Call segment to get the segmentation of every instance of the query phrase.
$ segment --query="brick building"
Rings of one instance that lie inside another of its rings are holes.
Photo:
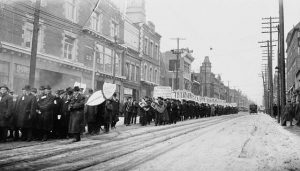
[[[194,57],[190,54],[192,53],[185,52],[180,54],[178,68],[178,75],[179,89],[182,90],[187,90],[191,91],[192,89],[192,81],[191,64],[194,60]],[[160,83],[163,85],[172,87],[172,89],[176,89],[175,83],[176,85],[176,70],[177,56],[170,51],[166,51],[168,52],[162,53],[162,62],[165,67],[166,71],[164,77],[164,82]]]
[[[296,76],[296,75],[300,68],[300,54],[299,50],[300,34],[299,28],[300,30],[300,23],[299,23],[291,30],[290,30],[288,34],[286,39],[287,47],[286,51],[287,55],[286,64],[286,74],[287,90],[290,94],[291,93],[296,89],[299,87],[299,78],[297,81]]]

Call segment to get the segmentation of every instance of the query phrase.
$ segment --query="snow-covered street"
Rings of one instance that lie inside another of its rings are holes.
[[[213,170],[252,170],[300,170],[300,131],[299,127],[282,127],[278,125],[274,119],[265,114],[251,115],[247,113],[240,113],[238,114],[191,120],[180,122],[175,125],[155,126],[150,126],[142,127],[138,125],[125,127],[126,126],[120,125],[108,134],[101,134],[97,136],[89,136],[77,143],[71,143],[71,140],[56,140],[45,142],[17,142],[0,144],[0,170],[116,170],[155,170],[176,170],[180,171],[189,170]]]

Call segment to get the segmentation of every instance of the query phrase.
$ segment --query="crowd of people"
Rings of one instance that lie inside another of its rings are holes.
[[[289,126],[294,126],[293,123],[294,118],[296,121],[296,125],[300,127],[300,102],[299,104],[300,99],[295,97],[297,97],[298,96],[294,96],[293,98],[287,100],[287,103],[282,112],[281,111],[282,115],[280,117],[282,127],[283,126],[287,126],[287,122],[291,125]],[[273,115],[275,118],[279,116],[277,116],[278,110],[280,111],[279,107],[275,104],[274,103],[273,110]]]
[[[175,124],[180,121],[191,119],[237,113],[238,111],[236,107],[202,104],[192,101],[182,101],[174,99],[164,99],[160,97],[156,99],[145,97],[138,101],[129,96],[125,103],[121,105],[116,93],[110,98],[98,105],[94,106],[85,105],[87,101],[93,93],[93,90],[88,90],[88,94],[84,94],[81,88],[77,86],[68,88],[63,90],[58,90],[53,93],[50,86],[40,86],[40,89],[32,88],[28,85],[24,86],[20,95],[15,95],[7,86],[3,85],[0,90],[0,142],[12,141],[46,141],[50,138],[57,138],[61,139],[73,137],[73,142],[81,141],[81,135],[86,131],[86,134],[93,135],[98,135],[102,129],[104,133],[109,133],[110,129],[114,129],[119,120],[119,116],[124,115],[124,125],[128,126],[137,123],[137,116],[139,116],[139,123],[143,126],[148,125],[154,122],[155,126],[169,124]],[[87,126],[87,131],[85,129]]]

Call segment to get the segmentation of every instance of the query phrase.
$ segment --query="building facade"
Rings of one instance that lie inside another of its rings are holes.
[[[68,87],[72,87],[76,84],[86,88],[102,89],[104,82],[116,83],[117,87],[117,92],[121,101],[129,96],[131,96],[136,99],[146,95],[151,96],[153,92],[153,87],[159,84],[160,76],[159,57],[160,59],[160,35],[156,33],[154,24],[150,22],[146,23],[145,14],[145,1],[132,1],[128,0],[128,5],[123,7],[123,11],[116,5],[109,0],[94,1],[76,0],[66,0],[60,1],[42,0],[40,16],[37,61],[35,87],[42,85],[50,85],[54,90]],[[35,1],[7,1],[0,5],[0,84],[6,84],[18,93],[20,93],[23,86],[28,83],[33,29],[33,17],[35,6]],[[93,67],[95,63],[95,81],[92,83]]]
[[[194,60],[194,58],[191,54],[186,51],[185,52],[180,54],[178,65],[178,79],[179,89],[181,90],[185,90],[192,91],[193,82],[192,77],[191,68],[191,64]],[[173,90],[176,89],[176,74],[177,70],[176,67],[177,59],[177,55],[172,53],[171,51],[167,51],[167,52],[162,53],[162,62],[165,67],[166,71],[164,77],[164,82],[162,82],[162,85],[168,86],[172,87]]]
[[[300,44],[299,45],[300,39],[300,30],[299,32],[300,27],[300,23],[299,23],[291,30],[290,30],[288,34],[286,39],[287,47],[286,51],[287,55],[286,64],[286,73],[287,91],[290,93],[294,92],[292,91],[298,88],[299,84],[298,85],[299,80],[296,79],[296,75],[300,68],[300,48],[299,50]]]

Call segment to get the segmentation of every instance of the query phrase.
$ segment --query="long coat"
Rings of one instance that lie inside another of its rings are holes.
[[[7,93],[5,94],[0,95],[1,99],[0,100],[0,127],[9,127],[11,126],[10,121],[12,117],[13,105],[13,97],[9,95]]]
[[[97,116],[97,106],[87,106],[86,104],[85,109],[85,122],[88,123],[96,123],[98,119]]]
[[[15,123],[17,128],[33,128],[33,123],[36,113],[37,102],[35,96],[31,94],[27,94],[29,95],[23,95],[18,98],[16,103],[15,116]]]
[[[53,115],[54,103],[54,96],[50,94],[42,96],[38,99],[38,110],[40,111],[39,115],[41,116],[40,118],[41,120],[39,121],[41,125],[41,128],[39,128],[46,131],[50,131],[53,130],[54,114]]]
[[[71,133],[82,133],[84,130],[84,110],[85,98],[83,95],[79,94],[77,96],[73,96],[70,101],[69,108],[70,113],[69,128],[68,132]]]

